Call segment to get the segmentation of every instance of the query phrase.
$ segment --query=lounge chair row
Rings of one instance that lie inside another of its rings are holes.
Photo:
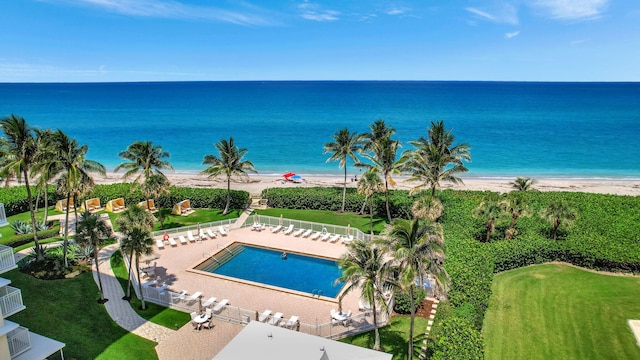
[[[311,240],[316,240],[327,241],[333,243],[337,243],[341,238],[343,244],[347,244],[353,241],[354,238],[353,235],[343,236],[339,234],[332,234],[328,232],[324,229],[320,231],[315,232],[312,237],[313,229],[308,229],[300,228],[294,232],[294,226],[295,225],[291,224],[282,232],[286,235],[292,235],[296,237],[301,237],[306,238],[310,236]],[[278,225],[270,230],[272,233],[276,233],[283,229],[282,225]],[[254,229],[258,225],[254,224]]]
[[[271,316],[271,310],[266,310],[261,314],[259,315],[257,320],[261,322],[267,323],[271,325],[284,327],[286,328],[293,329],[299,322],[299,317],[294,315],[289,318],[289,320],[283,318],[283,312],[277,312]]]
[[[205,230],[201,229],[199,233],[195,235],[194,231],[190,230],[187,233],[187,237],[186,239],[184,235],[179,235],[178,238],[182,245],[187,245],[187,239],[191,242],[195,242],[198,240],[206,240],[207,238],[214,239],[217,237],[217,233],[210,228]],[[176,240],[171,236],[166,235],[161,239],[156,239],[156,244],[159,249],[163,249],[166,242],[173,247],[177,246]],[[227,236],[227,231],[220,225],[218,229],[222,236]]]

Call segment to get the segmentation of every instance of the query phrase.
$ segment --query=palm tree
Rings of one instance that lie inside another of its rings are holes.
[[[151,214],[142,207],[137,205],[127,207],[116,220],[116,223],[121,233],[126,234],[132,233],[134,228],[140,227],[148,232],[152,231],[154,224],[154,220]],[[136,249],[141,247],[141,244],[133,244],[124,240],[121,249],[124,254],[129,256],[128,280],[127,293],[124,299],[128,301],[131,297],[131,281],[133,276],[132,272],[133,256]]]
[[[415,283],[417,279],[422,279],[428,274],[434,275],[438,291],[446,292],[448,288],[448,276],[442,265],[444,260],[444,253],[443,248],[444,240],[441,224],[419,220],[395,220],[392,225],[382,233],[382,242],[389,250],[397,270],[398,282],[403,289],[409,292],[411,312],[409,339],[409,360],[413,355],[413,339],[416,305],[414,301]]]
[[[389,272],[388,271],[389,263],[385,261],[385,253],[383,248],[371,242],[366,242],[362,240],[358,240],[349,244],[347,253],[343,255],[339,261],[339,265],[342,271],[342,275],[337,281],[347,283],[341,298],[355,289],[361,290],[361,299],[372,306],[373,319],[375,338],[373,349],[380,350],[380,337],[378,328],[377,313],[377,307],[381,306],[383,311],[388,312],[386,299],[384,297],[383,290],[387,285]]]
[[[53,180],[60,171],[58,167],[59,163],[55,161],[55,150],[53,144],[53,131],[49,129],[42,130],[36,129],[35,132],[37,136],[36,139],[38,148],[38,152],[36,156],[36,161],[33,167],[32,171],[39,175],[37,183],[37,187],[44,192],[44,211],[43,224],[46,224],[48,219],[48,196],[49,182]]]
[[[110,227],[106,225],[106,223],[100,219],[100,215],[89,213],[87,210],[82,216],[82,220],[77,224],[75,240],[78,245],[86,247],[89,246],[93,246],[93,256],[95,264],[99,287],[100,298],[98,302],[103,303],[107,301],[104,297],[103,290],[99,268],[98,257],[98,253],[99,249],[110,235],[111,231]]]
[[[510,183],[515,190],[516,191],[525,191],[530,190],[534,187],[533,186],[537,181],[534,179],[526,177],[517,177],[514,181]]]
[[[360,180],[358,184],[357,190],[359,194],[365,195],[365,200],[363,206],[363,211],[365,203],[369,200],[370,230],[370,234],[373,235],[373,202],[374,194],[383,190],[382,181],[376,171],[369,170],[364,173]]]
[[[32,230],[35,247],[36,259],[39,261],[44,259],[44,252],[38,240],[33,199],[29,182],[30,168],[34,163],[35,157],[37,152],[37,148],[32,128],[26,122],[24,118],[12,114],[0,120],[0,125],[5,137],[4,146],[4,153],[9,156],[4,159],[5,163],[0,171],[5,177],[10,177],[14,176],[19,179],[24,179],[32,225]]]
[[[379,119],[370,125],[370,132],[362,134],[361,136],[363,144],[363,151],[372,151],[379,140],[384,138],[388,138],[395,134],[395,130],[393,127],[387,126],[383,119]]]
[[[462,161],[470,161],[469,145],[465,143],[454,145],[455,136],[450,131],[446,131],[442,121],[432,122],[428,130],[428,138],[422,137],[415,141],[410,142],[416,149],[407,151],[403,156],[403,160],[405,163],[405,169],[413,176],[407,181],[420,181],[421,183],[413,190],[417,190],[427,187],[431,187],[431,196],[435,196],[436,188],[440,188],[440,182],[445,181],[449,181],[455,184],[462,183],[462,180],[456,175],[469,171]]]
[[[472,215],[475,218],[485,222],[485,237],[484,241],[487,242],[489,241],[491,236],[495,230],[495,225],[499,217],[503,214],[502,210],[498,204],[497,200],[492,196],[488,196],[473,210]]]
[[[218,142],[214,144],[219,153],[219,157],[211,154],[205,155],[203,162],[204,165],[211,165],[200,173],[205,174],[210,178],[214,178],[222,174],[226,175],[227,185],[227,190],[226,203],[223,215],[228,214],[231,197],[231,176],[234,175],[242,177],[247,177],[249,173],[257,173],[253,165],[250,161],[242,159],[248,151],[246,148],[238,148],[234,143],[233,137],[230,137],[229,141],[222,139]]]
[[[153,253],[153,239],[150,231],[146,229],[143,225],[139,224],[125,231],[122,231],[124,236],[121,241],[121,247],[123,251],[135,254],[136,275],[138,284],[141,302],[141,309],[145,310],[146,308],[140,275],[140,267],[139,265],[141,256],[148,255]]]
[[[556,241],[558,231],[561,226],[570,228],[577,219],[578,215],[576,210],[563,201],[558,201],[550,204],[542,210],[540,216],[551,224],[553,240]]]
[[[358,163],[357,155],[361,150],[361,137],[355,132],[350,132],[346,127],[333,134],[333,142],[325,143],[323,147],[324,150],[323,154],[331,154],[327,161],[339,161],[339,168],[344,168],[343,198],[342,203],[341,212],[345,211],[346,198],[347,172],[347,159],[351,158],[354,163]]]
[[[106,173],[105,167],[97,161],[86,159],[86,155],[88,151],[88,145],[84,145],[80,146],[76,140],[71,138],[61,130],[58,130],[52,134],[53,150],[55,154],[54,160],[57,164],[51,165],[60,170],[60,174],[58,180],[59,189],[66,197],[67,205],[73,197],[75,205],[79,195],[86,194],[94,185],[93,179],[89,172],[96,172],[104,176]],[[65,266],[68,266],[67,259],[68,237],[68,224],[70,207],[67,206],[65,217],[65,228],[63,246],[63,257]]]
[[[371,147],[371,153],[363,153],[363,156],[369,160],[372,164],[359,164],[359,165],[376,171],[381,174],[384,180],[385,198],[386,210],[388,221],[392,221],[389,203],[389,186],[395,187],[395,182],[391,175],[399,173],[402,165],[401,160],[396,159],[398,150],[401,145],[399,141],[391,139],[390,137],[381,137]]]
[[[516,236],[518,233],[517,229],[515,228],[518,218],[522,217],[526,217],[530,215],[529,208],[522,196],[508,196],[508,197],[499,202],[498,204],[504,212],[511,215],[511,220],[510,224],[505,233],[505,238],[509,240]]]
[[[444,210],[442,202],[436,197],[428,196],[422,196],[417,199],[412,206],[412,215],[417,219],[428,219],[431,221],[436,222],[441,216]]]
[[[170,184],[169,180],[165,177],[161,175],[157,174],[153,174],[145,180],[141,187],[141,191],[143,195],[147,198],[147,208],[150,208],[150,198],[154,198],[164,194],[168,194],[169,192],[168,187],[169,189]]]
[[[153,174],[158,174],[166,177],[162,171],[164,169],[173,169],[170,163],[164,159],[170,156],[168,152],[164,151],[160,145],[155,145],[150,141],[136,141],[128,146],[126,150],[120,152],[119,156],[127,161],[118,165],[114,170],[116,172],[122,169],[126,170],[123,176],[125,180],[136,174],[139,174],[134,180],[134,184],[141,184]]]

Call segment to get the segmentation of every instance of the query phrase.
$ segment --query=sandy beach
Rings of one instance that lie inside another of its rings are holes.
[[[612,179],[576,179],[536,178],[537,182],[532,188],[542,191],[565,191],[625,195],[636,196],[640,195],[640,180]],[[247,179],[232,178],[231,188],[235,190],[244,190],[253,195],[259,195],[265,188],[284,187],[293,187],[342,186],[344,182],[344,176],[304,176],[305,180],[301,183],[286,182],[281,176],[252,175]],[[510,183],[514,179],[463,178],[464,185],[455,185],[448,183],[442,184],[444,189],[494,191],[504,193],[512,190]],[[226,179],[219,177],[215,179],[209,179],[205,176],[191,173],[170,173],[166,174],[173,186],[215,188],[226,188]],[[117,183],[122,181],[122,174],[108,173],[106,177],[94,176],[96,183],[101,184]],[[414,187],[416,183],[406,181],[407,177],[394,177],[397,183],[396,189],[408,190]],[[347,187],[356,187],[358,182],[352,182],[348,176],[347,181]]]

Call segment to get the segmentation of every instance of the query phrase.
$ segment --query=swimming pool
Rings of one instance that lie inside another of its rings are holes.
[[[199,265],[194,269],[221,275],[312,294],[335,298],[342,288],[344,283],[334,285],[334,281],[342,275],[338,266],[337,261],[294,253],[287,253],[286,259],[282,259],[282,251],[236,243],[227,248],[235,255],[231,256],[225,256],[225,252],[221,252],[214,257],[220,262],[211,259]]]

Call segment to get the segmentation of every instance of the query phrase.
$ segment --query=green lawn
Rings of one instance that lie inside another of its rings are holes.
[[[368,216],[362,216],[352,213],[339,213],[331,211],[319,210],[303,210],[287,209],[270,208],[262,210],[255,210],[255,214],[277,217],[281,215],[285,218],[313,222],[344,226],[351,225],[351,227],[357,228],[367,234],[369,233],[370,220]],[[374,231],[377,234],[383,230],[385,226],[385,219],[373,217]]]
[[[130,303],[133,309],[142,317],[157,324],[173,329],[181,327],[190,321],[190,315],[186,313],[151,303],[145,302],[147,309],[145,310],[140,310],[141,302],[135,295],[135,293],[132,288],[131,292],[132,296]],[[124,262],[120,251],[116,251],[112,256],[110,260],[114,272],[126,294],[126,288],[128,281],[127,269]],[[119,299],[115,301],[124,301]]]
[[[171,209],[160,209],[165,218],[164,219],[164,229],[168,229],[210,222],[228,219],[238,218],[242,212],[241,210],[232,210],[227,214],[223,216],[222,214],[222,210],[214,209],[194,209],[194,213],[187,216],[175,215],[171,214]],[[115,231],[119,231],[115,220],[120,216],[120,213],[108,213],[109,216]],[[154,227],[154,231],[162,230],[158,221]],[[159,216],[156,212],[156,218]]]
[[[393,360],[400,360],[408,358],[407,350],[409,334],[410,316],[396,316],[391,319],[390,324],[379,329],[381,340],[381,345],[386,353],[393,353]],[[342,342],[367,348],[372,348],[375,340],[374,330],[338,340]],[[417,359],[417,355],[423,340],[427,325],[428,320],[421,317],[415,317],[414,332],[414,359]]]
[[[0,244],[6,244],[12,241],[15,236],[14,231],[10,225],[5,225],[7,226],[0,227]],[[8,224],[12,224],[15,220],[20,220],[31,224],[30,212],[26,212],[7,217]],[[40,209],[35,215],[37,221],[42,221],[44,214],[44,209]],[[55,211],[53,207],[49,209],[48,215],[50,216],[62,213]],[[69,216],[73,216],[72,212]]]
[[[640,319],[640,278],[628,276],[611,276],[593,273],[562,264],[545,264],[508,271],[495,276],[492,286],[492,294],[483,327],[486,359],[640,359],[640,350],[627,323],[627,319]]]
[[[15,270],[2,275],[12,281],[12,286],[20,288],[26,309],[9,317],[9,320],[16,322],[34,332],[65,343],[64,358],[68,360],[75,359],[156,359],[155,343],[128,332],[120,327],[110,318],[103,305],[97,303],[98,294],[96,285],[90,272],[84,273],[72,279],[54,280],[39,280]],[[50,358],[59,360],[59,354]],[[120,299],[111,299],[108,301],[123,301]]]

